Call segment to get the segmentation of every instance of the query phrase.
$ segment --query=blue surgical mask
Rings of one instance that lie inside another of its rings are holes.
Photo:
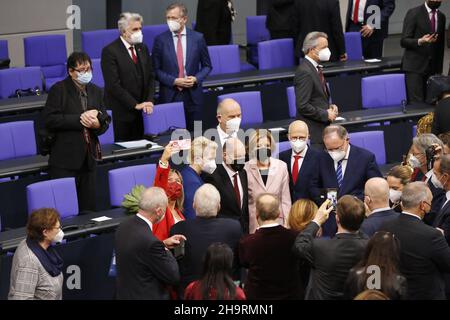
[[[91,82],[92,78],[92,72],[90,71],[82,73],[78,73],[77,81],[81,84],[84,85],[86,85]]]

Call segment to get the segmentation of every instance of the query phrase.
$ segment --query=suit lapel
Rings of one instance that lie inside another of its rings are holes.
[[[304,182],[303,180],[307,178],[304,177],[304,173],[307,172],[308,172],[309,163],[311,155],[310,147],[308,145],[308,149],[303,160],[302,165],[300,169],[296,183],[296,186],[301,183],[305,183]]]
[[[192,34],[191,30],[186,28],[186,54],[185,69],[187,73],[188,71],[186,70],[190,70],[187,68],[189,67],[188,62],[191,61],[192,52],[193,48]]]
[[[229,194],[232,199],[234,199],[233,204],[238,208],[237,201],[235,194],[233,182],[231,180],[224,166],[225,165],[220,165],[217,167],[219,170],[219,175],[220,175],[225,187],[226,194]]]
[[[328,101],[328,97],[326,97],[326,95],[323,89],[322,85],[318,71],[314,66],[309,60],[305,58],[304,61],[305,61],[307,66],[309,67],[311,71],[313,76],[313,80],[318,89],[319,93],[320,91],[321,93],[325,99],[326,100]]]
[[[266,187],[263,181],[262,182],[262,178],[256,163],[256,161],[252,161],[251,164],[250,168],[251,173],[257,182],[260,186],[261,187],[265,190],[266,190]]]
[[[450,201],[446,201],[448,202],[442,208],[439,212],[438,216],[436,218],[434,223],[433,224],[434,227],[438,227],[440,226],[443,219],[446,214],[446,213],[450,211]]]
[[[118,46],[125,60],[129,65],[129,69],[132,70],[132,71],[136,78],[138,77],[136,67],[130,55],[130,54],[121,39],[120,37],[117,41],[118,41]],[[136,51],[135,53],[137,54],[137,50],[134,51]]]
[[[144,54],[143,53],[144,49],[142,44],[137,45],[139,46],[135,46],[136,50],[136,54],[143,73],[143,76],[144,80],[148,78],[146,77],[147,71],[145,67],[146,63],[147,62],[143,60],[146,59],[146,55]]]
[[[177,58],[175,45],[174,44],[174,36],[172,32],[168,30],[167,35],[167,40],[169,48],[169,53],[172,58],[172,60],[177,70],[179,70]]]
[[[358,158],[355,154],[356,150],[354,146],[351,146],[350,152],[347,161],[346,168],[343,179],[342,188],[343,190],[348,185],[351,174],[350,174],[349,170],[352,170],[349,168],[357,168],[358,166],[358,162],[357,164]]]

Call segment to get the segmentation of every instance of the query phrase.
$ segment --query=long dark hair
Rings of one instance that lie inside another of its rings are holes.
[[[216,292],[216,299],[219,300],[227,299],[234,300],[236,293],[236,287],[231,277],[231,273],[233,260],[233,252],[227,244],[219,243],[213,243],[208,248],[204,260],[202,277],[200,281],[200,287],[202,294],[202,300],[210,300],[212,291]]]
[[[358,270],[363,270],[363,276],[359,278],[359,287],[362,288],[367,289],[367,280],[372,274],[367,272],[368,266],[379,266],[381,273],[381,286],[380,291],[388,295],[396,291],[395,285],[397,281],[397,278],[400,274],[399,270],[400,254],[400,242],[392,233],[379,231],[375,233],[369,241],[363,258],[357,266]]]

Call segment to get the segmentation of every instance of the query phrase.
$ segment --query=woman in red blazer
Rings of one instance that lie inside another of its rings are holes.
[[[169,162],[170,158],[174,150],[173,149],[172,144],[168,144],[165,149],[158,164],[154,182],[154,186],[164,189],[169,200],[165,215],[162,221],[153,225],[153,233],[158,239],[162,241],[169,238],[169,231],[174,224],[185,219],[182,213],[184,197],[182,176],[178,170],[170,169]]]

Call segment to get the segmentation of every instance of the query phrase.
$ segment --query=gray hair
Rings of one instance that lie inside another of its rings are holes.
[[[413,144],[421,153],[425,153],[426,149],[434,144],[435,144],[439,145],[443,150],[444,146],[443,143],[438,137],[433,134],[423,134],[421,135],[413,138]]]
[[[136,21],[141,23],[142,25],[143,23],[143,18],[140,14],[136,13],[127,12],[122,12],[118,21],[118,27],[120,34],[124,33],[128,27],[129,23],[132,21]]]
[[[428,191],[429,189],[426,183],[418,181],[419,182],[414,182],[407,184],[404,188],[402,192],[401,200],[402,206],[405,210],[417,208],[421,202],[426,201],[428,197]]]
[[[183,3],[177,2],[169,5],[166,10],[166,14],[169,11],[174,10],[172,9],[179,8],[181,11],[182,17],[183,17],[187,16],[188,12],[187,8]]]
[[[319,39],[322,38],[328,39],[327,33],[315,31],[307,34],[304,40],[302,50],[305,55],[309,53],[309,51],[317,47]]]
[[[344,139],[348,138],[348,132],[343,126],[339,125],[329,125],[331,126],[327,126],[323,131],[323,135],[322,136],[323,138],[328,135],[333,133],[337,133],[340,139]]]
[[[141,198],[139,202],[139,208],[149,214],[154,215],[157,209],[161,208],[165,211],[167,207],[168,203],[168,199],[166,193],[162,188],[156,187],[152,187],[147,189],[142,193]]]
[[[213,217],[217,216],[218,211],[220,207],[220,203],[221,199],[220,195],[217,189],[211,184],[205,184],[199,188],[195,193],[194,198],[194,205],[196,213],[196,216],[201,217]]]

